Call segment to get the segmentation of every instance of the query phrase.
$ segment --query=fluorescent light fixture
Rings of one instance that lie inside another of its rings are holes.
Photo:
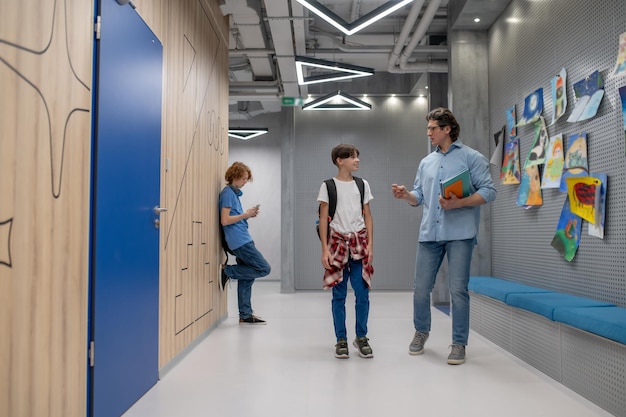
[[[326,82],[343,80],[374,75],[374,69],[370,68],[324,60],[295,55],[295,59],[298,83],[299,85],[303,85]],[[308,77],[304,75],[304,67],[310,67],[323,69],[329,71],[328,73],[313,75]]]
[[[234,129],[228,129],[228,136],[239,139],[244,140],[248,140],[262,135],[268,133],[268,128],[236,128]]]
[[[370,104],[360,100],[346,93],[339,91],[324,96],[307,103],[302,106],[302,110],[371,110],[372,106]]]
[[[333,26],[347,35],[351,35],[368,26],[388,15],[394,12],[405,5],[414,0],[390,0],[363,16],[351,23],[347,22],[338,16],[318,1],[314,0],[297,0],[297,1]]]

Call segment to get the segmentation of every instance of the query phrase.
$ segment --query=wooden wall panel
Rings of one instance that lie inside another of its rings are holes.
[[[161,39],[164,46],[164,111],[162,161],[162,206],[169,209],[161,218],[160,327],[159,365],[162,367],[226,314],[226,297],[218,289],[218,274],[221,255],[217,225],[217,197],[224,183],[223,178],[227,162],[228,99],[228,69],[227,20],[221,16],[218,0],[161,0],[162,15],[168,17],[163,21]],[[137,7],[149,7],[147,1]]]
[[[41,416],[84,416],[86,408],[87,318],[91,102],[93,15],[92,2],[80,0],[54,1],[25,0],[17,2],[0,1],[0,149],[0,416],[22,417]]]

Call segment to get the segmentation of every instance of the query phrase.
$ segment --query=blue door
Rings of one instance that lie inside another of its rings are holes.
[[[158,218],[155,210],[160,200],[160,173],[162,74],[162,44],[131,6],[121,6],[114,0],[100,0],[100,13],[102,24],[100,40],[96,42],[96,74],[95,127],[91,273],[91,338],[94,348],[90,382],[90,414],[95,417],[119,416],[156,383],[158,378],[159,231],[155,222]]]

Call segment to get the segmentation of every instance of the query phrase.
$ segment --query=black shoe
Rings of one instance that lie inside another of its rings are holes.
[[[223,291],[225,290],[227,284],[230,279],[226,274],[225,270],[223,267],[221,270],[220,286],[220,290]]]
[[[267,322],[256,316],[253,315],[249,317],[244,319],[242,318],[239,319],[239,324],[242,325],[263,325],[267,324]]]

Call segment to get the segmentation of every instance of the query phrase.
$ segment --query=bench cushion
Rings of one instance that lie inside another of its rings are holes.
[[[537,293],[550,292],[547,290],[523,284],[502,279],[484,276],[472,276],[469,281],[468,288],[470,291],[493,298],[505,303],[508,295],[514,293]]]
[[[621,343],[626,344],[626,308],[612,306],[614,307],[569,308],[559,308],[554,313],[554,320],[604,337]]]
[[[554,320],[554,313],[557,309],[576,307],[611,307],[615,305],[610,303],[562,293],[547,292],[545,293],[515,293],[509,294],[506,298],[506,303],[512,306],[530,311],[544,316],[551,320]]]

